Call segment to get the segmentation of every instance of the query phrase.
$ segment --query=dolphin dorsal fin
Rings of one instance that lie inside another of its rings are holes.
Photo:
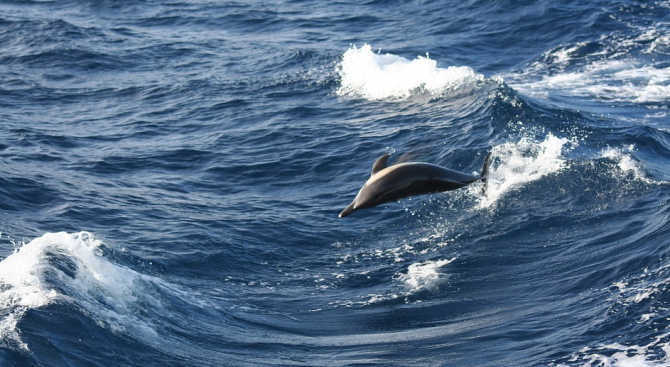
[[[384,169],[387,167],[387,162],[390,156],[390,154],[386,154],[382,156],[374,163],[374,164],[372,169],[371,176]]]

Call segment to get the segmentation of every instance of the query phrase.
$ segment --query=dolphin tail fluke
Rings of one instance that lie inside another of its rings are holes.
[[[481,173],[481,179],[483,183],[483,194],[486,194],[488,183],[489,169],[491,157],[491,152],[489,152],[486,156]]]

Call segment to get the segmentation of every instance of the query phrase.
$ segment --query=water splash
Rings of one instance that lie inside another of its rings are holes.
[[[559,138],[550,134],[541,143],[529,138],[523,138],[517,143],[509,142],[492,148],[492,156],[494,160],[490,169],[486,196],[482,196],[478,208],[481,209],[490,207],[498,201],[505,194],[522,186],[548,175],[561,171],[568,166],[562,152],[568,142],[567,138]],[[480,188],[475,186],[469,186],[470,194],[476,195],[472,190],[479,192]]]
[[[621,176],[631,175],[633,179],[648,184],[656,184],[657,182],[647,177],[641,164],[632,157],[632,153],[635,149],[634,145],[630,145],[620,148],[609,147],[602,151],[602,158],[612,159],[616,163]]]
[[[453,262],[457,258],[451,258],[453,259],[426,261],[415,263],[409,266],[406,273],[398,274],[397,279],[408,287],[410,294],[423,290],[435,290],[441,283],[447,279],[447,275],[440,271],[441,268]]]

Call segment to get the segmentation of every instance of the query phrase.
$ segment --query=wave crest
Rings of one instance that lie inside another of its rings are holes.
[[[159,279],[138,273],[128,268],[115,264],[102,256],[100,247],[103,243],[87,232],[83,232],[72,234],[61,232],[59,233],[48,233],[23,245],[12,254],[0,262],[0,340],[9,346],[28,350],[28,346],[22,341],[17,324],[27,311],[46,306],[57,301],[74,304],[88,312],[98,325],[108,328],[115,332],[133,331],[148,338],[154,338],[157,334],[153,328],[137,316],[137,309],[142,307],[161,308],[160,302],[156,298],[146,295],[152,286],[161,287]]]
[[[466,66],[442,68],[437,67],[437,61],[430,59],[429,55],[419,56],[411,61],[397,55],[374,53],[369,45],[365,44],[360,48],[353,46],[345,52],[338,71],[341,78],[341,85],[337,92],[341,96],[346,95],[362,97],[369,100],[392,99],[405,99],[413,95],[427,93],[433,96],[439,96],[452,91],[464,91],[474,88],[477,82],[484,80],[484,76],[475,72],[472,68]]]

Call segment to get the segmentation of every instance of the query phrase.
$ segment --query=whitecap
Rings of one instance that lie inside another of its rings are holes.
[[[463,91],[475,87],[477,82],[484,79],[483,75],[477,73],[469,67],[463,66],[450,66],[446,68],[437,67],[437,61],[430,58],[428,54],[418,57],[411,61],[405,58],[391,54],[374,53],[370,45],[365,44],[360,48],[353,46],[344,53],[342,61],[337,68],[341,79],[341,85],[337,92],[340,95],[349,95],[361,97],[370,100],[389,99],[405,99],[413,95],[427,93],[433,96],[438,96],[451,91]]]
[[[152,285],[161,287],[159,279],[138,273],[128,268],[115,264],[104,257],[100,250],[101,242],[86,232],[72,234],[62,233],[48,233],[23,245],[12,254],[0,262],[0,339],[10,346],[17,346],[27,350],[28,346],[21,340],[17,323],[28,310],[40,308],[57,301],[71,304],[80,309],[92,318],[94,322],[115,332],[132,332],[136,335],[151,339],[158,335],[153,326],[148,321],[139,318],[136,311],[139,303],[152,308],[162,308],[160,301],[150,295],[149,289]]]
[[[507,76],[506,79],[509,85],[521,93],[535,97],[546,98],[552,95],[574,96],[626,103],[661,103],[670,100],[670,68],[661,68],[650,65],[646,65],[634,60],[607,60],[592,63],[580,71],[566,72],[550,75],[544,75],[540,80],[529,80],[515,76]]]
[[[639,33],[625,34],[615,33],[604,35],[598,40],[580,42],[570,45],[563,45],[548,51],[537,61],[531,64],[523,72],[504,74],[507,84],[523,94],[540,98],[548,98],[555,96],[580,97],[610,102],[635,103],[664,103],[670,100],[670,67],[665,63],[656,61],[662,59],[653,57],[670,54],[670,40],[665,25],[655,24],[641,28]],[[639,58],[638,54],[652,56]]]

